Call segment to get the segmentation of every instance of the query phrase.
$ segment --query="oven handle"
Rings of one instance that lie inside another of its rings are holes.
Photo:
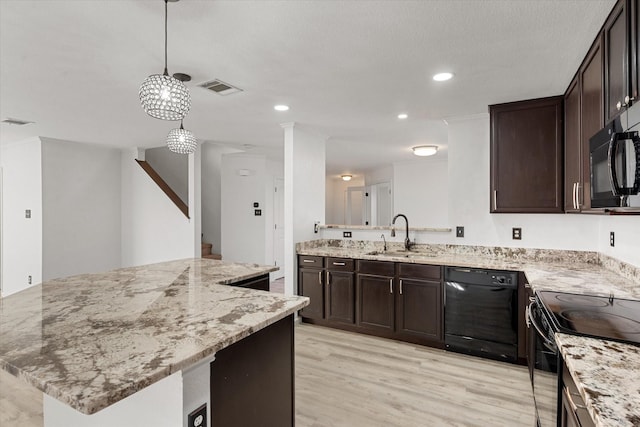
[[[533,326],[537,333],[541,338],[546,347],[553,351],[557,351],[557,347],[554,343],[550,341],[542,331],[542,329],[536,322],[533,316],[531,308],[534,305],[538,306],[536,301],[532,301],[526,309],[527,321],[527,327]]]

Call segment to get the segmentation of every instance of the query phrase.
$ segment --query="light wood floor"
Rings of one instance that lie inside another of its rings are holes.
[[[413,426],[436,427],[444,426],[529,427],[534,425],[534,410],[527,369],[523,367],[471,357],[415,345],[303,324],[296,327],[296,426],[301,427],[326,427],[341,426],[356,427],[395,426],[409,427]],[[4,371],[0,371],[0,426],[42,427],[42,392],[21,382]]]
[[[341,426],[358,427],[389,426],[491,426],[534,426],[534,408],[527,368],[458,354],[415,345],[303,324],[296,327],[296,418],[298,427]]]

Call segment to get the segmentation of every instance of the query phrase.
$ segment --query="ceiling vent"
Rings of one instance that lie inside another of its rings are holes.
[[[233,86],[218,79],[213,79],[215,80],[208,81],[197,86],[199,86],[212,91],[222,96],[224,96],[240,92],[242,92],[242,89]]]
[[[18,125],[20,126],[34,123],[35,122],[23,120],[10,118],[5,118],[7,119],[2,120],[2,123],[6,123],[12,125]]]

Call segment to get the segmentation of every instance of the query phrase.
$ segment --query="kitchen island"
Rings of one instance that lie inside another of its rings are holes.
[[[275,327],[284,333],[293,333],[293,314],[309,302],[305,297],[291,297],[225,285],[268,274],[275,267],[233,263],[204,259],[187,259],[144,266],[120,269],[105,273],[81,275],[49,281],[4,298],[0,311],[0,368],[44,392],[44,410],[45,426],[66,425],[186,425],[186,414],[208,401],[212,389],[209,380],[216,367],[215,356],[253,334],[258,335]],[[267,364],[256,351],[255,363]]]

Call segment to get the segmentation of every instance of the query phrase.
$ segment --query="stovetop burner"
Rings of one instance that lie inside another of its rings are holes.
[[[626,342],[640,344],[640,301],[598,296],[543,291],[537,293],[540,300],[550,315],[554,328],[558,331],[572,334],[592,336]]]

